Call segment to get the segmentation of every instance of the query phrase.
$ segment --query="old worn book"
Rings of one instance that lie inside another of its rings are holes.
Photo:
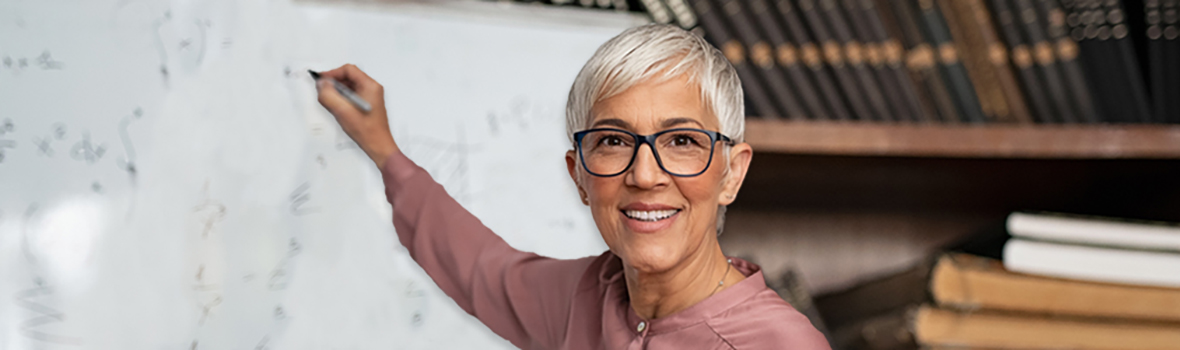
[[[783,115],[777,108],[763,87],[763,83],[749,64],[746,57],[746,49],[739,41],[734,38],[721,20],[719,13],[715,12],[709,0],[693,0],[693,6],[703,27],[706,32],[706,36],[713,44],[718,46],[736,70],[742,83],[743,91],[748,104],[746,112],[747,116],[751,115],[772,118],[779,117]]]
[[[876,0],[881,17],[887,28],[893,28],[906,50],[905,56],[906,66],[925,91],[938,116],[938,121],[947,122],[958,122],[960,117],[948,87],[945,83],[940,73],[934,49],[924,36],[919,26],[917,17],[907,1]]]
[[[1077,103],[1070,98],[1057,61],[1056,54],[1053,49],[1053,44],[1046,38],[1043,25],[1039,19],[1031,0],[1012,0],[1013,12],[1021,14],[1017,22],[1021,23],[1021,31],[1030,48],[1035,63],[1051,101],[1053,102],[1058,113],[1055,121],[1063,123],[1076,123],[1080,120]]]
[[[963,1],[945,0],[938,0],[937,4],[942,13],[956,48],[961,54],[963,64],[972,83],[982,111],[988,122],[1007,122],[1009,117],[1008,106],[991,66],[987,62],[986,46],[976,32],[979,27],[968,23],[962,18],[960,6],[967,3]]]
[[[911,109],[909,97],[907,91],[912,95],[912,86],[902,84],[895,72],[887,63],[882,52],[882,48],[885,38],[883,31],[879,33],[872,26],[863,7],[867,3],[875,18],[875,10],[871,10],[873,2],[858,0],[843,0],[840,1],[843,17],[844,22],[851,27],[855,39],[861,43],[860,51],[867,68],[871,70],[879,85],[894,118],[899,121],[912,121],[916,112]],[[908,77],[904,82],[909,83]]]
[[[737,37],[748,50],[748,59],[755,71],[762,79],[769,94],[787,119],[798,120],[807,119],[810,113],[799,102],[794,89],[789,85],[780,68],[775,61],[772,46],[764,40],[754,25],[751,18],[738,0],[714,0],[713,4],[724,13],[722,20],[733,30]]]
[[[988,0],[990,8],[1000,32],[1007,46],[1007,51],[1021,81],[1024,93],[1030,106],[1035,120],[1040,123],[1052,123],[1056,122],[1058,114],[1048,95],[1035,66],[1032,51],[1025,41],[1020,31],[1018,20],[1007,0]]]
[[[755,23],[764,35],[765,40],[769,43],[772,59],[785,72],[789,81],[793,86],[807,112],[807,116],[811,119],[828,120],[833,119],[818,90],[800,61],[797,47],[791,42],[787,40],[786,35],[767,0],[750,0],[746,5],[746,12],[752,16]]]
[[[929,283],[931,295],[938,304],[947,308],[967,310],[985,309],[1015,311],[1030,313],[1079,316],[1096,318],[1119,319],[1133,319],[1180,322],[1180,289],[1147,287],[1075,281],[1015,273],[1005,269],[1000,261],[966,254],[949,254],[939,258],[933,269]]]
[[[891,107],[885,89],[869,64],[865,48],[865,43],[853,34],[853,30],[836,0],[819,0],[817,6],[820,14],[829,25],[836,40],[842,47],[846,63],[852,69],[857,80],[865,94],[876,116],[878,121],[897,121],[894,111]]]
[[[923,101],[924,97],[915,86],[916,82],[910,75],[904,64],[902,46],[895,33],[887,29],[873,0],[845,0],[853,22],[860,22],[865,24],[868,35],[877,45],[866,50],[868,59],[875,66],[879,63],[891,78],[887,78],[895,84],[902,99],[899,103],[909,113],[899,117],[903,120],[920,122],[932,119],[934,112],[928,102]]]
[[[919,344],[930,347],[953,346],[961,348],[1014,349],[1109,349],[1113,350],[1152,349],[1176,349],[1180,341],[1180,324],[1062,318],[1037,316],[1033,315],[989,312],[960,312],[936,308],[932,306],[923,306],[914,313],[912,328]]]
[[[860,97],[853,95],[845,94],[835,82],[830,67],[826,65],[817,45],[808,32],[790,0],[771,0],[772,12],[776,13],[788,41],[792,42],[794,46],[783,46],[776,49],[776,53],[780,61],[789,60],[797,56],[801,63],[806,67],[815,83],[826,106],[836,120],[851,120],[855,118],[849,110],[852,102],[847,102]]]
[[[916,14],[924,34],[936,51],[936,57],[944,80],[949,88],[962,122],[980,123],[986,122],[973,86],[961,59],[960,55],[947,27],[944,19],[934,0],[914,0],[909,2],[917,12]]]
[[[1067,90],[1075,107],[1081,122],[1096,123],[1101,121],[1097,108],[1093,102],[1094,97],[1091,92],[1090,83],[1086,78],[1079,59],[1077,43],[1068,35],[1065,23],[1066,15],[1057,0],[1035,0],[1039,18],[1043,24],[1046,37],[1052,47]]]
[[[842,44],[831,34],[829,26],[819,12],[815,0],[799,0],[797,7],[819,47],[821,56],[826,64],[834,74],[837,82],[844,94],[851,110],[858,120],[879,120],[869,99],[864,89],[859,83],[853,70],[848,64]]]
[[[1148,51],[1151,91],[1155,120],[1159,122],[1174,123],[1180,123],[1180,65],[1175,64],[1180,61],[1180,15],[1176,15],[1180,9],[1180,1],[1174,0],[1143,1],[1145,9],[1144,14],[1147,26],[1146,33],[1148,41]]]

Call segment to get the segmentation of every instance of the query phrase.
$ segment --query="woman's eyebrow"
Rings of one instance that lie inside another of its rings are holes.
[[[602,119],[595,122],[591,127],[593,128],[601,126],[613,126],[625,129],[631,129],[631,125],[627,122],[621,119],[613,118],[609,118],[607,119]]]
[[[664,129],[681,124],[692,123],[690,124],[695,124],[703,129],[704,125],[698,121],[694,119],[681,117],[671,118],[664,120],[661,124],[661,128]]]

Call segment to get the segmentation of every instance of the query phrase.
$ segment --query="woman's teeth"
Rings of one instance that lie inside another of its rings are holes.
[[[670,217],[680,211],[679,209],[673,209],[671,210],[658,210],[650,211],[628,210],[623,211],[628,218],[644,221],[659,221]]]

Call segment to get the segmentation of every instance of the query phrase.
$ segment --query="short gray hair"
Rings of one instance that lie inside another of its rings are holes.
[[[573,145],[573,133],[586,129],[591,117],[590,111],[594,104],[618,94],[637,84],[650,79],[668,79],[687,74],[690,81],[697,83],[701,88],[702,99],[720,123],[720,132],[739,143],[744,141],[744,114],[743,93],[737,73],[722,52],[697,35],[672,25],[650,24],[628,29],[600,46],[578,74],[570,90],[566,110],[567,135]]]

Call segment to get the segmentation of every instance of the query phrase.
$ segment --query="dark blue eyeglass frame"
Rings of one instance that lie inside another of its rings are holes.
[[[574,133],[574,138],[578,152],[579,158],[584,168],[589,174],[600,177],[611,177],[619,175],[630,169],[636,158],[639,149],[642,145],[647,144],[651,150],[661,170],[673,176],[680,177],[694,177],[704,173],[711,166],[712,158],[716,143],[719,141],[725,142],[726,146],[736,144],[727,136],[715,131],[692,128],[677,128],[665,130],[649,135],[641,135],[624,130],[612,128],[595,128]],[[702,170],[693,174],[680,174],[674,173],[666,169],[661,159],[655,143],[658,137],[664,134],[679,131],[692,131],[706,133],[710,138],[710,146],[709,159]],[[617,173],[611,174],[599,174],[591,171],[585,161],[582,146],[582,140],[587,134],[598,131],[608,131],[617,132],[629,135],[635,140],[633,151],[627,166]]]

